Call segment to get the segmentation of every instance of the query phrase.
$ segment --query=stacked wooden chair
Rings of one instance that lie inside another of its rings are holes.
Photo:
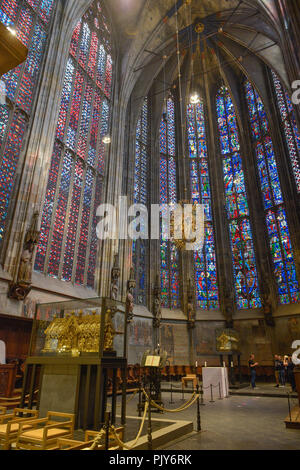
[[[3,450],[10,450],[12,443],[16,442],[19,430],[21,425],[23,430],[27,430],[32,429],[32,421],[38,418],[38,410],[31,410],[27,409],[15,408],[13,413],[5,414],[0,414],[0,444]]]
[[[51,450],[57,448],[57,442],[59,438],[73,438],[74,432],[74,427],[75,415],[67,413],[53,412],[49,411],[46,418],[32,420],[30,423],[31,428],[27,430],[24,423],[20,423],[16,443],[16,449],[29,450]]]

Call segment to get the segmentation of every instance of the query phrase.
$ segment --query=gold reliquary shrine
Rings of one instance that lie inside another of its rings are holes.
[[[125,309],[125,305],[114,300],[101,298],[102,299],[80,300],[59,303],[43,304],[37,305],[34,325],[31,344],[31,356],[65,356],[78,357],[84,355],[95,355],[99,356],[112,354],[113,356],[122,357],[124,353]]]

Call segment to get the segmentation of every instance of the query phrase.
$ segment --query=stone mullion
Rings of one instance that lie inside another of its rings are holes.
[[[277,164],[282,195],[284,203],[280,205],[285,208],[288,225],[292,248],[292,250],[295,256],[296,263],[295,263],[298,280],[300,280],[300,268],[299,264],[300,256],[300,244],[299,240],[300,228],[300,222],[298,214],[299,210],[299,206],[297,203],[299,197],[295,189],[294,181],[290,180],[294,178],[289,159],[289,152],[286,141],[282,122],[279,118],[277,104],[274,87],[269,74],[267,74],[266,79],[272,92],[269,93],[270,105],[274,112],[272,112],[272,120],[269,119],[269,125],[270,129],[269,134],[273,142],[275,160]],[[277,127],[282,130],[279,134],[273,131]],[[282,252],[284,252],[281,239],[280,237],[280,244]],[[280,230],[277,219],[276,220],[279,234]],[[290,122],[290,126],[294,137],[294,135],[292,127]],[[283,156],[283,158],[279,158],[279,154]],[[284,263],[284,268],[286,273],[285,265]]]
[[[91,105],[91,116],[89,121],[89,125],[86,140],[88,145],[86,150],[85,159],[83,160],[84,166],[83,178],[82,185],[82,192],[81,196],[79,213],[78,217],[78,221],[76,238],[74,254],[74,258],[76,261],[73,265],[72,282],[74,283],[76,275],[77,268],[77,260],[78,250],[80,242],[80,238],[82,219],[82,214],[84,198],[84,194],[86,183],[87,169],[88,171],[89,166],[87,162],[88,158],[89,149],[90,135],[92,124],[93,108]],[[92,104],[94,103],[95,95],[95,89],[96,85],[93,83],[93,87],[91,103]],[[85,261],[85,265],[89,264],[88,263],[88,259],[86,257]],[[84,100],[82,100],[81,116],[82,118],[82,112],[83,104]],[[80,131],[80,124],[79,127],[78,137],[79,137]],[[87,80],[86,86],[89,84]]]
[[[74,174],[76,162],[76,156],[75,152],[69,149],[64,142],[65,142],[70,119],[70,114],[72,103],[72,99],[76,81],[76,76],[79,66],[78,62],[79,48],[82,32],[82,26],[78,43],[78,47],[76,59],[68,53],[68,58],[71,57],[74,64],[74,69],[70,94],[70,101],[65,123],[63,143],[55,137],[55,140],[59,145],[62,150],[59,172],[56,182],[56,193],[55,193],[53,210],[51,220],[52,222],[50,227],[46,253],[44,267],[44,274],[46,274],[48,270],[48,264],[51,250],[53,230],[53,223],[55,219],[55,211],[57,206],[61,180],[61,176],[63,164],[65,156],[68,151],[72,154],[73,160],[73,164],[70,181],[68,202],[67,206],[65,223],[60,258],[58,278],[61,278],[62,267],[64,256],[64,251],[69,215],[70,204],[72,198]],[[53,152],[52,150],[51,159],[53,158]]]
[[[80,109],[78,115],[78,124],[74,146],[74,151],[68,149],[66,147],[66,152],[69,150],[73,156],[73,160],[72,177],[70,181],[69,198],[67,207],[64,232],[62,246],[58,278],[61,279],[63,270],[65,251],[65,246],[68,235],[69,234],[68,225],[70,217],[70,210],[72,201],[74,186],[74,182],[76,165],[78,160],[83,160],[78,157],[77,153],[77,149],[80,131],[80,126],[81,122],[83,105],[85,93],[87,85],[87,76],[84,76],[83,88],[81,98]],[[80,208],[79,212],[78,221],[80,221],[81,209],[82,197],[84,180],[84,176],[83,176],[82,183],[82,188],[80,202]],[[76,79],[76,73],[80,64],[77,63],[76,71],[74,71],[74,79],[72,93],[70,96],[73,96],[74,87]],[[72,104],[72,100],[68,112],[68,120],[70,120],[70,113]],[[73,281],[74,267],[74,261],[73,264],[73,270],[71,278],[71,282]],[[65,133],[65,137],[68,127],[66,122]],[[76,239],[77,241],[78,231],[78,222],[77,224],[77,230]],[[61,181],[59,177],[58,181],[60,186]],[[84,169],[83,175],[86,174]],[[76,241],[75,242],[75,250],[76,248]]]
[[[147,182],[147,193],[146,204],[148,212],[148,240],[144,240],[145,248],[145,279],[146,283],[145,292],[145,304],[151,312],[152,308],[152,291],[151,287],[152,283],[151,281],[150,266],[151,234],[151,177]],[[152,115],[152,105],[151,101],[148,96],[147,101],[147,144],[146,148],[147,156],[147,168],[146,170],[149,175],[152,175],[151,171],[152,151],[151,141],[152,123],[151,119]]]
[[[241,156],[245,173],[246,188],[251,195],[248,199],[250,211],[250,220],[252,228],[253,240],[256,257],[256,264],[258,276],[260,294],[262,294],[262,286],[267,285],[270,290],[273,300],[277,295],[277,287],[274,279],[272,267],[272,260],[270,252],[269,239],[265,218],[265,211],[260,186],[260,179],[257,168],[256,149],[256,142],[252,140],[251,126],[249,119],[248,105],[244,93],[243,85],[241,83],[241,111],[240,115],[241,123],[240,134],[241,142]],[[247,145],[247,141],[251,143],[251,146]]]
[[[223,171],[217,122],[216,99],[217,88],[211,87],[208,81],[208,77],[204,75],[205,105],[205,117],[207,133],[208,164],[211,181],[211,193],[214,233],[218,283],[219,291],[219,300],[220,308],[226,320],[225,309],[226,296],[230,291],[234,292],[232,262],[230,242],[228,230],[224,228],[224,219],[227,219],[224,190],[220,191],[216,182],[223,181]]]
[[[57,177],[56,184],[55,194],[53,200],[53,206],[51,218],[51,225],[50,225],[46,251],[44,265],[43,273],[47,275],[48,269],[48,264],[51,251],[52,240],[54,227],[54,223],[56,215],[56,211],[58,203],[58,197],[60,189],[60,183],[63,166],[65,156],[66,152],[65,146],[58,141],[58,145],[60,149],[61,153],[59,165],[59,169]],[[63,251],[63,244],[62,246],[61,255]]]
[[[96,177],[95,171],[93,171],[94,175],[93,185],[92,192],[92,202],[90,215],[88,232],[88,236],[86,252],[86,259],[84,273],[84,278],[83,283],[85,287],[87,283],[88,268],[90,253],[91,238],[92,234],[92,229],[94,213],[95,196],[97,180],[97,175]]]
[[[17,100],[21,83],[25,68],[26,61],[22,64],[22,68],[18,80],[18,84],[14,94],[14,99],[7,98],[9,102],[9,118],[0,154],[1,155],[5,148],[13,117],[18,113],[23,115],[26,123],[21,149],[18,160],[14,179],[14,183],[18,180],[18,187],[15,186],[11,195],[5,225],[6,236],[0,243],[0,248],[1,264],[3,264],[5,270],[10,271],[14,277],[17,273],[22,250],[22,245],[23,231],[26,224],[26,218],[32,215],[28,215],[29,207],[30,192],[32,188],[32,177],[26,175],[25,169],[28,158],[26,153],[28,151],[39,95],[36,91],[31,104],[30,115],[17,104]],[[47,27],[44,23],[33,10],[30,5],[26,5],[34,12],[33,19],[34,17],[29,43],[30,46],[34,31],[34,29],[39,21],[42,25],[46,36],[43,53],[43,58],[39,70],[39,76],[37,86],[39,91],[41,88],[42,79],[44,72],[44,67],[47,54],[47,47],[49,43],[49,35],[52,30],[55,18],[59,9],[54,7],[55,9]],[[21,7],[17,13],[16,24],[18,23]],[[23,190],[26,196],[22,195]],[[23,189],[27,184],[27,188]],[[2,160],[0,158],[0,165]]]
[[[280,174],[282,172],[278,171],[279,180],[283,199],[283,203],[276,205],[274,197],[274,190],[272,186],[268,162],[267,151],[266,146],[264,133],[261,124],[261,120],[258,113],[258,102],[255,96],[255,102],[261,138],[257,143],[261,143],[263,147],[265,161],[267,162],[266,166],[267,170],[269,185],[271,190],[272,204],[272,208],[264,210],[265,216],[270,209],[275,213],[277,232],[278,233],[282,259],[285,273],[286,279],[288,279],[286,268],[286,264],[283,257],[284,249],[282,242],[280,226],[277,218],[278,210],[282,207],[286,209],[287,217],[289,221],[288,215],[288,211],[286,207],[286,202],[285,189],[282,185],[282,181],[283,179]],[[272,132],[272,128],[269,127],[273,125],[272,120],[268,119],[269,131],[267,135],[271,138],[273,145],[274,157],[277,164],[278,169],[282,168],[281,162],[279,160],[277,154],[277,149],[280,148],[276,137]],[[289,299],[290,297],[290,290],[288,281],[286,281],[289,292]],[[273,265],[275,269],[275,266],[273,261]],[[289,233],[290,231],[290,225],[289,227]],[[269,240],[269,233],[268,238]]]
[[[184,142],[182,142],[182,134],[181,129],[184,124],[181,120],[181,106],[184,106],[177,95],[174,97],[175,119],[175,152],[176,176],[177,204],[185,195],[186,182],[184,179],[184,170],[183,166],[185,163],[183,157],[185,155],[184,146]],[[184,312],[186,302],[185,295],[186,291],[184,279],[186,279],[187,268],[185,259],[183,252],[176,247],[178,263],[179,289],[180,308]],[[172,285],[170,282],[170,293],[171,295]],[[173,275],[173,271],[170,267],[170,271]],[[170,243],[170,253],[171,251],[171,241]],[[170,260],[171,262],[171,255]]]
[[[230,137],[230,130],[228,120],[228,114],[227,110],[225,97],[223,97],[224,106],[226,117],[227,134],[229,137],[230,154],[222,155],[222,163],[224,167],[224,159],[229,157],[232,164],[232,160],[234,153],[232,149],[232,145]],[[242,217],[237,203],[236,204],[237,214],[238,214],[237,218],[228,218],[228,223],[229,237],[231,242],[230,226],[233,221],[236,221],[238,225],[239,231],[241,233],[240,229],[241,229],[243,219],[248,219],[250,222],[250,215]],[[244,246],[242,246],[242,255],[243,273],[244,278],[245,276],[246,269],[245,266],[245,257]],[[234,261],[232,255],[232,260],[233,278],[234,286],[236,285],[235,274],[235,269]],[[250,301],[248,284],[246,279],[245,279],[248,307],[249,309],[249,301]],[[234,194],[237,198],[237,193],[236,188],[234,182]],[[246,186],[246,193],[245,195],[248,203],[248,192]],[[241,148],[237,153],[241,156]],[[244,174],[244,166],[242,161],[242,169]],[[240,133],[238,129],[238,136],[240,141]],[[231,249],[232,251],[232,245],[230,245]],[[225,193],[225,199],[227,197]],[[236,112],[235,106],[234,111]],[[241,237],[242,244],[243,242]],[[252,233],[252,227],[251,230]]]
[[[150,116],[150,140],[151,156],[149,168],[151,177],[150,184],[150,193],[149,204],[159,204],[160,200],[160,160],[159,137],[159,129],[155,128],[154,124],[157,111],[154,107],[152,96],[152,90],[150,90],[149,96],[150,102],[149,102],[151,111]],[[149,263],[149,272],[150,270],[149,284],[151,304],[149,301],[149,309],[152,310],[152,305],[153,293],[152,288],[155,284],[157,274],[159,277],[159,282],[161,286],[161,272],[160,249],[160,239],[155,240],[150,239],[149,259],[154,260],[154,262]],[[154,177],[154,175],[158,175],[158,177]]]

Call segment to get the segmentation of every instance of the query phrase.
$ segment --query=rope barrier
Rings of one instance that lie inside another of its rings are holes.
[[[159,405],[150,399],[145,389],[142,389],[142,393],[143,393],[146,399],[144,406],[144,412],[139,430],[137,435],[132,445],[129,446],[121,440],[118,434],[117,434],[115,426],[111,425],[109,426],[109,430],[120,447],[124,449],[131,450],[135,447],[139,440],[141,436],[144,426],[147,414],[149,407],[149,403],[154,407],[164,412],[169,413],[176,413],[184,411],[193,405],[199,398],[201,394],[194,392],[191,398],[185,403],[176,409],[170,410],[163,407]],[[99,445],[100,445],[107,433],[107,429],[102,428],[97,435],[93,441],[91,446],[86,450],[93,450]],[[137,392],[136,391],[129,401],[133,399]]]
[[[106,432],[104,428],[102,428],[99,432],[98,434],[93,441],[92,445],[86,450],[94,450],[97,446],[101,444],[101,442],[105,436]]]
[[[135,447],[141,436],[145,422],[145,421],[147,414],[148,408],[148,404],[146,401],[144,409],[144,413],[139,431],[135,440],[133,444],[130,446],[121,441],[116,431],[114,426],[110,426],[110,429],[113,434],[114,437],[119,445],[120,446],[128,450],[132,450]]]
[[[198,394],[194,393],[192,397],[184,404],[180,407],[176,409],[170,410],[163,407],[159,405],[152,400],[151,401],[151,405],[161,411],[168,413],[175,413],[179,412],[184,411],[194,404],[200,395],[201,394]],[[148,398],[148,396],[144,390],[144,392],[146,397]]]

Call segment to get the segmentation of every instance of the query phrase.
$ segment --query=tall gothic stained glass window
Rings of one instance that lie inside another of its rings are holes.
[[[281,187],[272,140],[270,136],[269,124],[263,103],[260,97],[248,80],[245,84],[246,97],[248,104],[252,135],[254,143],[259,177],[265,212],[265,217],[274,269],[278,290],[279,299],[281,304],[296,303],[300,301],[300,294],[298,281],[297,279],[293,253],[285,208]]]
[[[171,97],[167,99],[166,109],[161,121],[159,137],[160,145],[160,204],[164,205],[177,203],[177,191],[176,150],[176,139],[175,110],[174,101]],[[179,267],[179,255],[174,243],[168,240],[168,233],[162,224],[160,250],[161,248],[161,280],[162,302],[162,307],[175,309],[180,307]]]
[[[46,47],[47,37],[55,7],[56,0],[0,0],[0,22],[9,27],[15,29],[17,38],[28,48],[28,56],[25,62],[9,72],[2,77],[5,87],[7,105],[0,105],[0,244],[3,239],[15,177],[17,167],[26,134],[31,122],[32,109],[37,89],[44,55]]]
[[[195,279],[197,307],[206,310],[216,309],[219,307],[215,242],[212,212],[210,178],[208,164],[204,110],[203,102],[202,101],[197,104],[189,104],[187,108],[187,121],[188,143],[190,163],[191,199],[196,202],[205,206],[205,244],[203,250],[194,252]]]
[[[300,192],[300,136],[296,121],[293,105],[287,93],[276,74],[272,70],[272,76],[275,90],[282,123],[283,124],[284,134],[289,154],[291,164],[295,180],[297,191]]]
[[[135,168],[134,191],[134,203],[148,206],[148,181],[150,157],[149,134],[150,130],[148,101],[147,97],[144,101],[141,113],[137,124],[135,148]],[[133,264],[135,267],[135,273],[137,284],[135,291],[136,299],[137,303],[141,305],[146,305],[146,299],[147,263],[146,259],[147,255],[147,249],[148,241],[146,240],[140,239],[133,242]]]
[[[51,161],[42,217],[40,241],[37,250],[35,269],[56,278],[93,288],[94,286],[97,254],[96,211],[101,199],[101,191],[105,162],[105,146],[102,139],[109,131],[110,103],[112,80],[112,63],[109,26],[101,2],[95,0],[75,28],[71,41],[68,60],[66,67],[54,147]]]
[[[261,307],[261,302],[258,283],[258,278],[256,266],[256,262],[247,196],[244,173],[240,151],[240,146],[236,114],[232,100],[227,88],[222,87],[217,94],[217,111],[221,153],[222,157],[227,216],[230,236],[235,290],[237,306],[240,310],[245,309]]]

